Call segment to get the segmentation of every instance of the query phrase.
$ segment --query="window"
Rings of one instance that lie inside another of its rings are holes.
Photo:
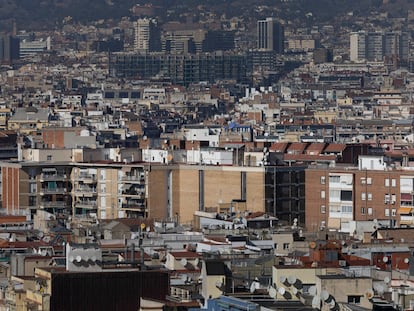
[[[367,184],[370,185],[372,184],[372,179],[373,178],[369,177],[367,179]]]
[[[372,207],[369,207],[368,210],[368,215],[372,215],[373,214]]]
[[[366,207],[361,207],[361,214],[364,215],[365,215],[365,211],[366,213],[365,208]]]
[[[384,203],[386,204],[390,203],[390,195],[389,194],[385,194],[384,199]]]
[[[352,191],[346,190],[341,190],[341,201],[352,201]]]
[[[326,209],[325,205],[321,205],[320,210],[321,213],[324,214],[326,213]]]
[[[329,178],[329,182],[332,183],[339,183],[340,181],[340,176],[330,176]]]
[[[387,207],[385,210],[385,216],[388,217],[390,216],[390,211]]]
[[[52,159],[52,155],[47,155],[47,161],[51,161]]]
[[[276,243],[274,243],[274,249],[278,250],[276,249],[278,249],[278,244]]]
[[[355,304],[360,304],[360,302],[361,296],[351,295],[349,296],[348,297],[348,303]]]
[[[320,179],[321,184],[324,185],[326,181],[326,177],[325,176],[321,176]]]
[[[366,183],[366,179],[367,178],[363,177],[361,179],[361,185],[365,185]]]
[[[391,197],[391,204],[395,204],[396,202],[396,194],[392,194]]]
[[[391,181],[391,185],[392,187],[396,187],[396,179],[392,179]]]
[[[352,206],[344,205],[345,206],[341,206],[341,212],[344,213],[348,214],[352,213]]]
[[[323,189],[320,194],[321,195],[321,199],[325,199],[325,192]]]
[[[341,191],[339,190],[329,190],[329,196],[332,201],[340,201]]]
[[[396,215],[396,209],[393,208],[391,211],[391,214],[394,218]]]
[[[367,196],[369,201],[372,201],[372,193],[368,193],[368,195]]]
[[[390,181],[387,177],[385,180],[385,187],[389,187],[390,185]]]
[[[366,194],[367,193],[363,192],[361,194],[361,200],[365,201],[366,199]]]
[[[284,250],[288,250],[290,246],[290,244],[288,243],[283,243],[283,248]]]

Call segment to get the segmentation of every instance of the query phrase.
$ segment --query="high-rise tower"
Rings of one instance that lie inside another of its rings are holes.
[[[259,50],[274,51],[282,54],[284,51],[284,27],[274,18],[267,18],[264,20],[259,20],[257,24],[258,42],[258,46],[257,46]]]
[[[147,18],[138,19],[135,23],[135,35],[134,50],[140,52],[149,52],[160,51],[161,49],[160,32],[156,20]]]

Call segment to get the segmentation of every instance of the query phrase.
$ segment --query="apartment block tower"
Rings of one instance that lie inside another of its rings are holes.
[[[281,54],[284,52],[284,27],[274,18],[269,17],[264,20],[259,20],[257,23],[257,28],[258,44],[257,48],[260,50],[270,51],[274,51]]]
[[[395,61],[402,62],[407,61],[409,54],[409,35],[405,32],[373,32],[360,31],[350,33],[350,60],[353,61],[365,60],[372,61],[379,61],[384,60],[385,57]]]
[[[134,50],[137,52],[153,52],[160,51],[161,49],[160,31],[155,19],[145,18],[141,18],[136,21],[134,25],[135,29],[135,35]]]

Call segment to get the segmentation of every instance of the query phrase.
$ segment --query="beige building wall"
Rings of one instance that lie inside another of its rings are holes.
[[[118,179],[118,172],[120,169],[108,167],[109,168],[99,168],[97,176],[98,180],[97,188],[98,196],[98,218],[105,219],[111,219],[118,218]]]
[[[193,222],[194,216],[194,212],[200,210],[200,175],[204,175],[204,209],[211,208],[215,209],[224,204],[229,204],[234,200],[242,200],[242,172],[245,172],[246,193],[245,195],[247,210],[254,211],[264,211],[265,200],[264,199],[264,169],[260,167],[236,167],[214,166],[180,165],[172,166],[152,166],[149,175],[149,193],[148,197],[149,217],[154,218],[178,217],[180,223],[189,223]]]
[[[148,191],[147,205],[148,211],[148,217],[154,219],[162,220],[167,218],[167,212],[168,190],[167,192],[168,186],[167,181],[169,170],[159,169],[155,167],[151,167],[151,169],[148,173],[148,185],[147,183]]]
[[[360,297],[360,302],[358,306],[363,308],[372,309],[372,303],[368,299],[366,294],[372,289],[372,279],[368,277],[355,277],[333,276],[323,276],[320,278],[318,277],[316,281],[316,286],[319,293],[323,290],[326,290],[334,298],[337,303],[348,303],[348,296],[356,296]]]
[[[180,223],[191,223],[193,220],[194,211],[199,210],[199,166],[179,166],[178,169],[173,172],[172,183],[172,211],[173,215],[178,214]]]
[[[289,300],[299,300],[299,298],[294,295],[293,291],[294,285],[290,285],[287,282],[283,283],[281,282],[291,276],[293,276],[303,284],[311,285],[315,285],[317,281],[317,275],[326,275],[326,269],[318,268],[305,268],[292,266],[288,267],[278,266],[274,266],[272,274],[273,282],[276,286],[277,289],[284,288],[287,293],[289,293],[285,295],[290,296]],[[287,298],[283,296],[278,292],[277,295],[277,299],[283,300]]]

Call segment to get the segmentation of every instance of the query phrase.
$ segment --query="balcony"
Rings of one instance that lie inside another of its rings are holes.
[[[97,189],[94,187],[84,186],[80,186],[75,189],[75,195],[83,194],[86,195],[92,195],[97,194]]]
[[[39,195],[54,194],[64,194],[68,193],[67,188],[41,188],[39,193],[41,194]]]
[[[410,225],[414,226],[414,216],[408,215],[401,215],[400,218],[400,225]]]
[[[121,193],[124,196],[132,196],[137,197],[142,199],[145,198],[145,190],[144,186],[140,187],[133,186],[129,187],[124,187],[124,188]]]
[[[124,176],[122,177],[122,181],[129,182],[145,182],[145,176],[144,174],[140,174],[138,175],[130,175]]]
[[[46,181],[64,181],[68,180],[68,178],[66,174],[48,174],[42,173],[40,176],[40,180],[41,182]]]
[[[96,183],[97,181],[97,176],[94,174],[81,173],[77,176],[75,176],[75,179],[84,183]]]
[[[132,199],[128,199],[127,201],[123,202],[122,203],[121,207],[122,209],[135,210],[145,210],[146,206],[145,205],[145,199],[138,199],[134,198]]]
[[[40,208],[45,209],[51,208],[62,209],[70,207],[67,202],[63,201],[44,201],[39,203],[40,207]]]
[[[75,204],[75,208],[90,209],[96,209],[97,207],[97,201],[95,200],[80,200],[82,201],[77,201]]]

